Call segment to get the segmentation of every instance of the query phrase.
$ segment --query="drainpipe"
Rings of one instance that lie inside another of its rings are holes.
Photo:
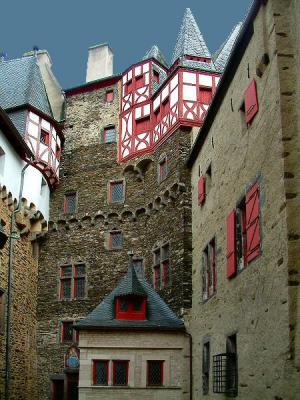
[[[193,369],[192,371],[193,365],[193,354],[192,347],[193,345],[192,340],[192,336],[190,333],[186,332],[185,331],[185,336],[186,334],[189,338],[189,370],[190,368],[189,374],[189,378],[190,394],[189,398],[192,400],[193,398]]]
[[[17,240],[19,238],[15,230],[14,232],[16,215],[21,209],[22,198],[24,182],[24,178],[26,169],[32,164],[32,160],[29,160],[22,169],[21,174],[21,179],[20,183],[18,204],[17,209],[13,210],[11,216],[11,220],[9,240],[9,251],[8,270],[7,293],[7,308],[6,331],[6,346],[5,369],[5,400],[9,400],[10,396],[10,361],[11,339],[11,318],[12,298],[13,266],[13,254],[14,240]]]

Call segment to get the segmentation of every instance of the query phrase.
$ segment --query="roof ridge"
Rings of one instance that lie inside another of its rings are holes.
[[[146,53],[143,58],[143,60],[150,58],[154,58],[157,60],[162,64],[167,67],[168,67],[168,65],[167,63],[164,55],[158,46],[159,45],[154,44]]]

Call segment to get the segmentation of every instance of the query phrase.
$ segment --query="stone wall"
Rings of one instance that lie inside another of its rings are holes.
[[[182,332],[96,332],[81,331],[80,337],[81,361],[79,384],[79,400],[96,399],[138,399],[157,400],[162,398],[170,400],[189,400],[189,373],[190,365],[189,338]],[[121,388],[110,386],[104,387],[94,386],[92,382],[92,368],[93,360],[129,360],[128,387]],[[147,360],[163,360],[163,387],[147,387]]]
[[[29,209],[23,209],[22,212],[17,214],[16,219],[17,234],[20,238],[14,241],[12,277],[13,281],[12,290],[11,323],[11,327],[10,376],[10,391],[9,399],[14,400],[26,400],[37,399],[36,386],[36,372],[37,368],[36,359],[36,315],[37,293],[37,261],[35,256],[32,230],[41,227],[41,222],[38,214]],[[7,300],[4,305],[3,313],[0,315],[2,329],[0,333],[0,399],[4,398],[5,376],[6,330]],[[11,194],[7,193],[5,188],[1,188],[0,193],[0,213],[1,221],[5,224],[4,230],[7,235],[10,235],[11,214],[13,209],[16,205],[11,196]],[[4,294],[4,299],[6,300],[7,288],[9,253],[9,238],[4,247],[0,252],[0,287]]]
[[[167,243],[170,247],[170,259],[169,284],[159,292],[175,311],[179,312],[181,308],[189,308],[191,304],[191,236],[190,173],[184,164],[190,147],[191,133],[189,129],[180,129],[152,153],[121,164],[117,164],[117,143],[101,143],[101,133],[106,125],[114,124],[118,131],[118,96],[111,105],[104,102],[106,88],[67,98],[67,120],[65,132],[66,141],[61,164],[61,179],[59,187],[51,196],[51,220],[49,224],[49,232],[42,240],[39,267],[38,337],[40,400],[49,398],[51,374],[62,373],[64,366],[64,355],[69,345],[60,344],[61,321],[68,319],[77,319],[86,316],[114,287],[127,270],[128,260],[127,252],[132,249],[135,256],[143,258],[146,275],[151,283],[153,279],[153,249]],[[84,300],[59,301],[59,266],[66,263],[73,263],[79,261],[85,262],[87,271],[87,296]],[[108,204],[108,181],[125,179],[125,198],[123,204]],[[64,193],[75,190],[78,194],[77,211],[74,215],[63,214]],[[123,248],[116,250],[109,250],[107,244],[108,232],[115,229],[123,232]],[[158,181],[159,160],[165,155],[168,161],[168,175],[162,182]]]
[[[220,398],[220,394],[214,394],[212,386],[212,356],[226,351],[226,337],[236,333],[238,361],[238,399],[296,399],[300,390],[299,379],[294,363],[293,347],[291,343],[295,320],[295,298],[296,284],[292,282],[298,273],[291,273],[291,264],[299,270],[299,248],[296,244],[298,231],[297,180],[299,166],[295,155],[299,153],[299,130],[287,131],[288,121],[295,120],[288,106],[292,101],[282,75],[288,76],[291,57],[281,55],[289,52],[286,39],[289,20],[287,2],[269,1],[266,6],[262,6],[254,22],[254,33],[207,136],[192,170],[193,206],[193,305],[190,330],[193,336],[193,358],[194,399],[202,396],[202,359],[203,343],[210,341],[210,371],[208,399]],[[226,218],[245,195],[246,191],[257,179],[259,183],[260,193],[260,214],[261,254],[231,280],[227,279],[226,272],[227,259]],[[207,301],[202,301],[202,251],[214,236],[216,241],[217,253],[216,259],[217,287],[215,294]],[[252,123],[247,128],[244,114],[240,109],[245,89],[254,77],[257,83],[259,110]],[[203,175],[210,164],[212,170],[211,187],[202,206],[198,206],[197,191],[199,167]],[[256,76],[256,70],[264,53],[269,55],[270,63],[263,68],[261,77]],[[286,44],[283,50],[279,47],[278,41]]]

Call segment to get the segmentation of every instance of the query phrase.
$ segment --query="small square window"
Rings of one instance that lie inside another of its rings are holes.
[[[113,102],[114,98],[114,91],[112,90],[110,90],[106,92],[105,97],[107,103],[109,103]]]
[[[109,248],[112,249],[118,249],[122,248],[123,244],[123,237],[122,232],[118,231],[114,231],[109,233]]]
[[[152,360],[147,362],[147,386],[162,386],[163,384],[163,367],[164,363],[165,362],[161,361]]]
[[[69,214],[74,213],[76,212],[77,204],[77,193],[75,192],[71,193],[69,193],[65,194],[64,199],[64,213]]]
[[[113,181],[115,182],[110,182],[109,189],[109,202],[112,203],[122,203],[124,200],[124,181]]]
[[[115,126],[110,126],[105,128],[104,127],[103,135],[102,139],[103,143],[112,143],[116,142],[116,133]]]

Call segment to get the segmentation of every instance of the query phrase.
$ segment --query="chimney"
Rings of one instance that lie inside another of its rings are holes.
[[[111,49],[108,44],[104,43],[105,44],[100,44],[89,48],[86,77],[86,82],[89,82],[107,77],[113,75],[113,53]]]

